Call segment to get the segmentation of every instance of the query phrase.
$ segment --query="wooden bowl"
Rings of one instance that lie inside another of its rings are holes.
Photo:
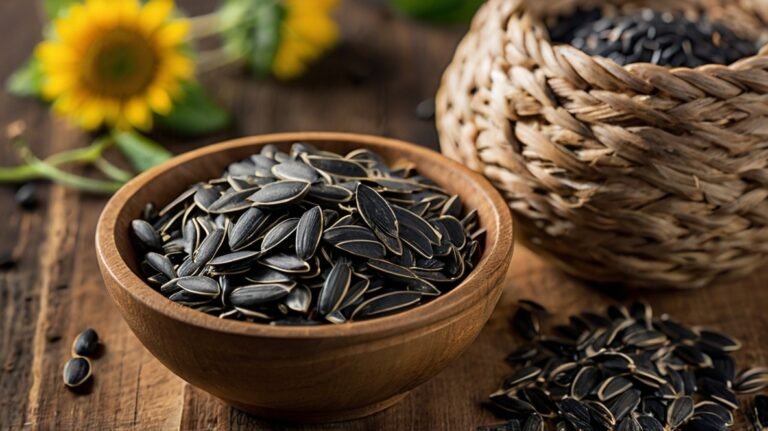
[[[411,389],[431,378],[467,349],[487,321],[500,296],[513,249],[512,219],[504,200],[485,178],[433,151],[399,141],[371,136],[335,133],[292,133],[242,138],[188,152],[142,174],[120,189],[107,204],[98,223],[96,242],[99,264],[107,288],[133,332],[153,355],[182,379],[241,409],[261,416],[299,422],[321,422],[353,419],[380,411],[400,401]],[[283,327],[220,319],[170,301],[145,283],[138,274],[138,261],[129,232],[131,219],[138,218],[147,202],[164,205],[193,183],[221,175],[227,165],[259,151],[267,142],[286,148],[298,140],[332,151],[345,152],[357,148],[370,148],[391,163],[402,158],[414,162],[418,171],[460,197],[468,207],[478,209],[480,224],[488,230],[481,261],[459,286],[430,302],[398,314],[365,321],[310,327]]]

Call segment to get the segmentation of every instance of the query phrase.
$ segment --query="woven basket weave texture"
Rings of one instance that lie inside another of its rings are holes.
[[[740,35],[758,41],[768,41],[768,0],[655,0],[651,1],[491,0],[480,9],[446,72],[437,98],[437,123],[443,153],[486,175],[507,198],[526,244],[579,277],[606,282],[622,282],[641,287],[702,287],[716,281],[748,275],[768,261],[768,47],[764,46],[757,55],[732,64],[672,69],[645,63],[621,66],[608,59],[592,57],[568,45],[550,43],[545,25],[581,6],[626,9],[643,7],[683,13],[693,19],[704,10],[712,20],[724,22]]]

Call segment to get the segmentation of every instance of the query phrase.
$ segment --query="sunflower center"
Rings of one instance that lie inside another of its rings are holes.
[[[117,28],[102,35],[91,43],[86,52],[81,77],[83,82],[90,90],[103,96],[110,97],[127,98],[142,93],[153,80],[156,72],[157,61],[155,52],[149,41],[142,35],[130,29]]]

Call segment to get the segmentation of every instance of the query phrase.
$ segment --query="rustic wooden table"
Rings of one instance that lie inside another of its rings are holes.
[[[509,370],[502,358],[520,341],[510,334],[507,321],[519,297],[534,298],[561,316],[586,308],[601,308],[613,301],[629,301],[640,296],[651,303],[657,312],[669,313],[686,322],[712,326],[737,336],[746,346],[736,357],[744,363],[768,364],[768,272],[739,282],[691,292],[626,292],[619,288],[598,289],[569,278],[522,247],[518,247],[499,307],[477,341],[457,362],[391,409],[368,418],[342,424],[296,427],[265,422],[230,408],[171,374],[143,348],[120,317],[103,287],[97,268],[93,239],[97,218],[105,199],[87,196],[55,185],[40,189],[41,206],[30,212],[15,207],[12,187],[0,187],[0,219],[6,224],[0,231],[0,256],[11,254],[16,266],[0,268],[0,429],[183,430],[223,429],[296,430],[327,429],[364,430],[465,430],[497,420],[478,405]],[[414,112],[418,102],[433,95],[441,75],[464,28],[429,27],[394,16],[378,2],[348,1],[340,13],[345,43],[303,80],[289,84],[248,80],[233,70],[203,78],[219,100],[237,114],[238,127],[220,135],[190,142],[176,141],[171,147],[178,152],[228,137],[280,131],[309,130],[353,131],[391,136],[438,148],[433,123],[417,119]],[[0,93],[0,126],[21,118],[28,123],[31,146],[41,155],[84,144],[86,138],[59,121],[52,121],[42,105]],[[6,38],[0,63],[0,79],[4,81],[14,67],[21,63],[40,37],[40,14],[31,0],[5,0],[0,3],[0,25]],[[60,376],[62,364],[69,358],[72,338],[87,325],[98,329],[106,346],[104,356],[95,362],[95,380],[91,394],[79,397],[63,387]],[[0,165],[17,161],[4,142],[0,146]],[[197,13],[211,7],[202,0],[181,2]],[[748,429],[743,419],[735,429]]]

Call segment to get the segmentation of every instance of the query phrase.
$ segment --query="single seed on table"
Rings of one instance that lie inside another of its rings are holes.
[[[99,342],[99,338],[97,332],[91,328],[87,328],[78,335],[73,342],[72,349],[73,355],[90,357],[94,355],[98,352]]]
[[[74,388],[82,385],[92,376],[92,368],[90,360],[84,357],[79,357],[79,356],[70,359],[64,366],[63,371],[63,381],[66,386]]]

